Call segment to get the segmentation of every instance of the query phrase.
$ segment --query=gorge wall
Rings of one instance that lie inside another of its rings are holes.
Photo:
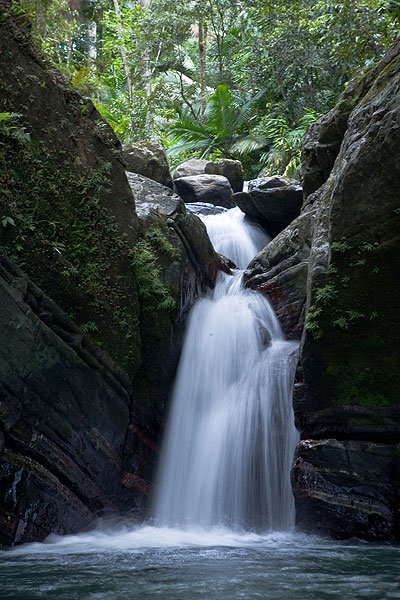
[[[311,128],[306,138],[303,153],[303,183],[306,197],[301,214],[251,263],[246,274],[247,285],[268,295],[288,334],[302,335],[300,357],[294,400],[296,419],[302,440],[297,450],[292,474],[299,528],[342,537],[358,536],[369,539],[399,539],[400,479],[400,407],[397,376],[400,359],[400,329],[397,309],[400,298],[400,198],[400,43],[396,43],[380,63],[363,78],[351,84],[336,107]]]

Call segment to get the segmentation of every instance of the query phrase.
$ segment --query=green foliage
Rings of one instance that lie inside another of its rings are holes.
[[[158,257],[151,242],[147,239],[143,239],[138,242],[132,254],[132,261],[133,267],[139,286],[139,295],[141,302],[141,312],[154,319],[155,314],[165,311],[168,313],[176,309],[176,302],[169,289],[162,280],[160,267],[157,265]],[[157,239],[156,243],[158,246],[159,242]],[[170,252],[169,244],[168,247],[168,252]]]
[[[178,150],[206,155],[216,151],[242,158],[250,171],[256,171],[262,153],[266,171],[299,177],[299,148],[311,116],[325,112],[332,107],[348,80],[382,55],[385,49],[398,34],[399,6],[397,0],[357,0],[338,3],[331,0],[256,2],[249,0],[209,0],[205,3],[176,0],[154,0],[143,2],[105,0],[72,2],[68,0],[20,0],[14,3],[14,13],[22,20],[28,14],[33,21],[33,34],[55,67],[70,78],[72,86],[91,98],[123,142],[147,138],[162,140],[167,127],[174,149],[171,155],[173,161]],[[199,23],[205,33],[203,63],[200,56]],[[265,97],[265,105],[257,101],[258,115],[251,100],[259,94]],[[208,96],[207,113],[203,115],[204,101]],[[250,100],[249,112],[240,112]]]
[[[180,118],[168,128],[167,133],[170,139],[171,146],[167,152],[171,156],[187,151],[197,152],[202,157],[207,157],[217,151],[228,157],[237,155],[240,150],[240,142],[245,140],[252,122],[256,116],[256,106],[262,95],[262,91],[251,98],[237,98],[226,85],[220,85],[208,100],[203,114],[198,106],[195,112],[185,108],[181,112]]]
[[[292,178],[299,179],[301,175],[301,151],[304,138],[309,128],[320,116],[315,111],[309,110],[303,115],[299,121],[292,126],[283,118],[264,117],[257,126],[255,132],[260,138],[265,140],[265,146],[269,146],[268,151],[263,153],[260,159],[263,172],[267,175],[280,174]]]

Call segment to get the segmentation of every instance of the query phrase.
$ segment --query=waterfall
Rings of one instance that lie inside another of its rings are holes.
[[[159,470],[155,503],[156,524],[181,527],[222,525],[235,528],[259,530],[290,530],[294,524],[294,504],[290,482],[290,467],[297,439],[292,408],[292,386],[297,350],[297,343],[285,341],[278,321],[266,298],[260,294],[244,288],[240,269],[232,276],[220,272],[215,288],[195,303],[190,314],[183,348],[172,397],[171,411],[166,430]],[[239,209],[233,209],[202,218],[217,251],[231,258],[239,268],[244,269],[252,258],[269,240],[260,229],[247,223]]]

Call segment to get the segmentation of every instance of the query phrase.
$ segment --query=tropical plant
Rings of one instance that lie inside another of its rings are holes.
[[[266,139],[270,145],[269,149],[261,154],[260,160],[263,172],[267,175],[280,174],[289,177],[296,178],[300,178],[301,158],[301,150],[304,138],[310,126],[317,120],[319,116],[315,111],[308,110],[292,128],[284,118],[272,118],[268,117],[264,119],[260,126]]]
[[[219,85],[208,99],[204,111],[197,105],[185,106],[179,109],[177,121],[167,128],[167,136],[171,144],[168,153],[171,157],[186,151],[198,152],[202,158],[218,151],[227,157],[235,157],[238,153],[237,149],[239,141],[245,139],[249,134],[250,129],[257,117],[257,104],[262,96],[264,91],[244,99],[237,96],[225,85]]]

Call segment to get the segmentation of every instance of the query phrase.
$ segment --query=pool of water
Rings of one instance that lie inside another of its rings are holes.
[[[369,544],[355,541],[343,543],[301,534],[275,533],[262,535],[236,532],[221,528],[180,530],[147,526],[138,527],[125,524],[111,527],[103,525],[92,532],[71,536],[49,538],[45,543],[24,545],[9,551],[0,552],[0,598],[72,600],[85,599],[98,600],[146,599],[190,600],[200,598],[208,600],[265,599],[275,600],[372,599],[400,599],[400,546]]]

